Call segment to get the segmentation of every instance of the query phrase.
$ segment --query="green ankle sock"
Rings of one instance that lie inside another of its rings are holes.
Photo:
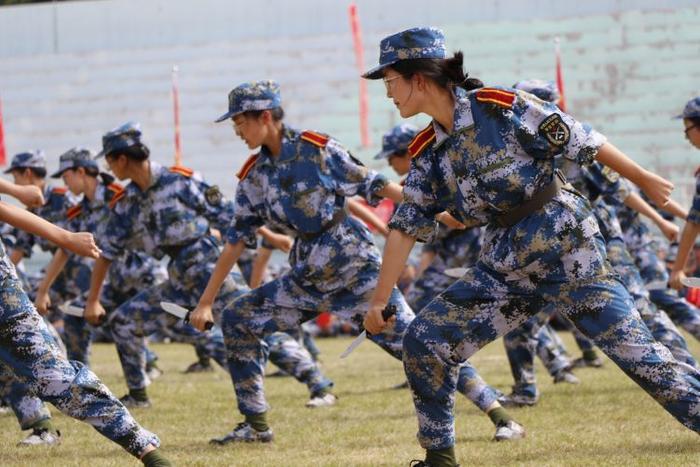
[[[591,349],[592,350],[584,350],[583,352],[583,356],[584,360],[591,361],[596,359],[597,358],[597,354],[595,350]]]
[[[512,418],[503,407],[497,407],[488,412],[487,414],[495,426],[499,426],[507,424]]]
[[[44,419],[37,422],[33,424],[30,428],[36,430],[46,430],[53,433],[56,433],[57,431],[54,426],[52,422],[52,419],[48,418],[49,419]]]
[[[253,427],[252,428],[256,430],[261,432],[266,431],[269,429],[266,418],[266,413],[260,413],[262,414],[246,415],[244,420]]]
[[[148,399],[147,393],[145,388],[140,388],[142,389],[130,389],[129,391],[129,395],[134,399],[138,401],[147,401]]]
[[[425,461],[432,467],[458,467],[453,445],[451,447],[443,449],[437,450],[426,450],[426,457]]]
[[[144,456],[141,460],[145,466],[150,467],[171,467],[172,465],[170,461],[162,455],[158,449],[157,449],[150,452]]]

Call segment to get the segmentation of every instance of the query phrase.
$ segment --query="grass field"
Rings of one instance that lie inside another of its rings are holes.
[[[325,372],[335,381],[339,404],[329,409],[306,409],[307,389],[289,378],[269,378],[265,384],[272,409],[268,415],[277,439],[271,445],[208,446],[208,439],[224,434],[240,421],[229,377],[219,367],[215,373],[184,375],[179,372],[195,359],[193,349],[182,344],[154,345],[165,374],[149,388],[154,408],[133,411],[138,420],[161,437],[164,450],[177,466],[406,466],[412,458],[423,458],[415,438],[416,422],[408,390],[390,390],[391,386],[403,380],[402,367],[373,344],[364,343],[346,360],[336,358],[350,341],[344,338],[319,340]],[[493,426],[471,403],[459,395],[457,407],[457,454],[462,465],[647,465],[662,466],[700,465],[700,438],[679,424],[608,361],[603,369],[579,369],[580,386],[554,385],[540,366],[538,370],[542,399],[536,407],[512,411],[528,431],[526,440],[507,444],[492,442]],[[53,448],[16,448],[15,443],[23,436],[13,416],[0,416],[0,466],[111,466],[140,465],[137,461],[85,425],[58,414],[54,418],[63,435],[63,445]],[[481,351],[472,360],[486,380],[505,392],[512,382],[500,340]],[[93,353],[94,369],[117,395],[123,395],[125,387],[113,345],[96,345]],[[700,355],[700,344],[690,342],[695,355]],[[563,336],[570,350],[575,348],[568,334]]]

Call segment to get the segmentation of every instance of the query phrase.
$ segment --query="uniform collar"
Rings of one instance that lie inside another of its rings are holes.
[[[272,156],[267,147],[263,146],[260,151],[261,157],[260,163],[273,166],[292,161],[298,156],[296,144],[289,144],[296,142],[299,138],[299,132],[283,124],[282,131],[282,138],[281,151],[278,156]]]
[[[432,124],[436,135],[436,140],[433,146],[435,148],[439,147],[447,138],[473,126],[474,122],[470,102],[467,91],[461,88],[454,88],[453,95],[455,99],[453,119],[453,129],[452,134],[448,134],[445,130],[437,121],[433,120]]]
[[[149,161],[150,178],[150,182],[148,187],[145,191],[149,190],[158,183],[161,177],[167,172],[166,168],[157,162],[153,161]],[[128,194],[138,194],[142,192],[139,187],[135,182],[130,182],[125,189]]]

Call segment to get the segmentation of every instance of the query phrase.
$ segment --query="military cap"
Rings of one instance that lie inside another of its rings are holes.
[[[693,118],[700,118],[700,96],[688,101],[684,109],[682,114],[678,115],[674,118],[680,119]]]
[[[98,166],[94,158],[94,153],[88,149],[81,147],[74,147],[62,154],[59,159],[59,170],[50,176],[53,178],[59,178],[66,170],[81,167],[99,170]]]
[[[103,135],[102,140],[102,149],[94,158],[98,158],[109,155],[114,152],[120,150],[135,146],[143,146],[142,139],[142,133],[140,127],[140,123],[130,121],[111,130]]]
[[[228,95],[229,109],[230,110],[214,121],[219,122],[232,118],[237,115],[247,111],[257,111],[274,109],[281,106],[280,86],[275,80],[261,80],[263,81],[248,82],[241,84],[233,89]]]
[[[384,77],[384,69],[402,60],[411,59],[444,59],[446,56],[444,36],[443,32],[438,29],[430,27],[422,27],[418,28],[413,28],[385,37],[380,43],[380,48],[379,65],[362,75],[366,79],[378,79]]]
[[[419,131],[415,126],[405,123],[396,126],[382,136],[382,151],[377,154],[374,158],[376,160],[388,159],[391,155],[403,152],[407,150],[409,145]]]
[[[42,150],[34,150],[20,153],[13,156],[10,166],[4,173],[11,173],[14,169],[33,168],[39,168],[46,169],[46,159]]]

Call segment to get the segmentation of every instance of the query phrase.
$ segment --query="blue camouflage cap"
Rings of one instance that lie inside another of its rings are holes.
[[[53,178],[59,178],[66,170],[81,167],[99,170],[97,162],[94,159],[94,153],[87,148],[79,147],[74,147],[62,154],[59,158],[59,170],[50,176]]]
[[[228,95],[229,106],[229,110],[214,122],[220,122],[232,118],[241,113],[248,111],[257,111],[273,109],[281,106],[280,86],[275,80],[263,80],[262,81],[248,82],[235,87]]]
[[[684,118],[682,119],[689,118],[700,118],[700,96],[688,101],[684,109],[682,114],[678,115],[673,118],[679,119]]]
[[[415,126],[405,123],[396,126],[382,136],[382,151],[377,154],[374,158],[376,160],[388,159],[392,154],[400,153],[406,151],[409,145],[419,131]]]
[[[109,155],[115,151],[143,144],[141,140],[142,134],[139,122],[130,121],[111,130],[103,135],[102,140],[102,149],[95,157],[96,159],[105,156]]]
[[[392,35],[384,38],[380,43],[380,50],[379,65],[362,75],[366,79],[379,79],[383,77],[385,68],[394,64],[402,60],[411,59],[444,59],[446,56],[444,34],[440,29],[429,27],[422,27],[418,28],[412,28]]]
[[[20,153],[14,155],[11,161],[10,167],[4,171],[5,174],[10,173],[15,169],[28,168],[46,168],[46,161],[44,153],[42,150],[34,150]]]
[[[544,101],[556,104],[560,101],[561,96],[557,86],[554,81],[534,79],[525,80],[519,81],[513,85],[513,88],[527,92],[532,94]]]

